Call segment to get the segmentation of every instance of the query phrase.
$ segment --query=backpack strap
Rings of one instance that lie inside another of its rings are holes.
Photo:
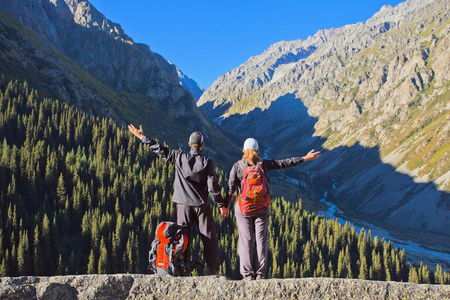
[[[176,276],[175,271],[176,273],[175,267],[173,263],[174,249],[173,244],[169,244],[171,245],[168,245],[169,265],[170,272],[175,276]]]
[[[183,151],[181,150],[179,150],[178,154],[174,163],[174,166],[177,165],[177,162],[180,161],[181,157]]]
[[[246,163],[242,160],[239,160],[238,162],[239,164],[244,170],[248,168],[249,167],[247,163]],[[255,165],[261,167],[261,169],[263,169],[264,172],[263,166],[262,168],[262,163],[264,162],[261,161],[259,162]],[[246,168],[245,164],[246,165],[248,166]]]
[[[158,245],[160,244],[158,239],[154,239],[156,240],[152,243],[152,247],[150,251],[149,252],[149,264],[148,269],[152,271],[156,274],[157,270],[156,269],[156,257],[158,249]]]
[[[244,162],[241,160],[238,161],[238,162],[240,166],[241,166],[244,171],[245,171],[246,167],[244,166]]]

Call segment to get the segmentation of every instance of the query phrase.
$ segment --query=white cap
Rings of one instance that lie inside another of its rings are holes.
[[[247,138],[244,144],[243,150],[245,151],[247,149],[252,149],[256,151],[260,150],[259,149],[258,142],[253,138]]]

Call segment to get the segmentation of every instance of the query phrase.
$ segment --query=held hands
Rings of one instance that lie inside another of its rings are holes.
[[[224,219],[229,216],[229,208],[225,207],[221,207],[220,209],[221,215]]]
[[[303,157],[303,158],[305,162],[308,161],[314,160],[318,158],[321,154],[320,151],[314,152],[314,149],[312,149],[307,155]]]
[[[140,139],[142,139],[143,135],[143,130],[142,125],[140,125],[140,129],[138,131],[138,129],[134,127],[135,126],[131,124],[127,126],[129,127],[128,128],[131,133]]]

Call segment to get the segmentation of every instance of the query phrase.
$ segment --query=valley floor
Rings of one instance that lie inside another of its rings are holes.
[[[356,228],[358,232],[363,228],[367,231],[371,231],[372,237],[384,238],[393,242],[394,246],[405,250],[408,259],[411,263],[419,265],[422,262],[432,268],[439,264],[445,269],[450,269],[450,252],[447,251],[450,249],[450,238],[437,234],[426,232],[422,233],[405,229],[395,228],[390,227],[386,229],[367,221],[353,218],[347,216],[335,205],[326,201],[326,197],[321,200],[328,208],[317,213],[331,219],[338,219],[343,226],[347,221]]]

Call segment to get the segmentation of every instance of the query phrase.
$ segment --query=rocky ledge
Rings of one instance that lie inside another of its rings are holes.
[[[450,286],[391,282],[369,281],[350,279],[314,278],[298,279],[276,279],[252,281],[248,282],[230,280],[226,277],[218,276],[192,277],[179,278],[168,276],[152,275],[119,274],[115,275],[87,275],[44,277],[8,277],[0,278],[0,299],[62,299],[66,300],[75,299],[450,299]]]

